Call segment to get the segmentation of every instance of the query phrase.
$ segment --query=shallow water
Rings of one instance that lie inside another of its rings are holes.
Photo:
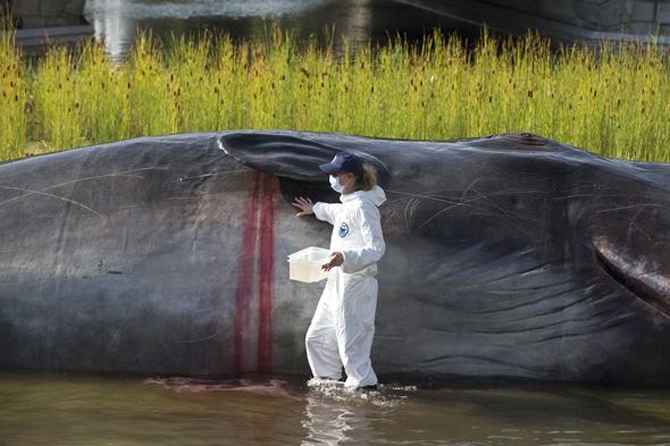
[[[0,445],[25,445],[343,445],[364,444],[387,445],[546,445],[570,444],[591,445],[670,445],[670,389],[621,389],[559,385],[551,386],[445,386],[441,388],[387,384],[372,392],[351,392],[332,385],[309,387],[297,380],[200,381],[185,379],[115,379],[60,375],[0,373]]]
[[[151,29],[154,34],[169,44],[169,36],[173,33],[177,35],[196,35],[204,29],[225,33],[236,39],[263,38],[272,23],[277,23],[284,29],[293,31],[299,40],[307,39],[310,34],[321,35],[325,29],[334,30],[336,47],[344,37],[355,45],[369,42],[386,44],[389,36],[404,35],[411,40],[420,40],[427,29],[440,28],[446,33],[456,32],[464,36],[476,36],[479,28],[443,16],[439,16],[406,4],[390,0],[233,0],[229,1],[213,0],[88,0],[85,13],[88,20],[94,26],[96,38],[103,42],[111,57],[117,59],[124,57],[137,38],[138,31]]]

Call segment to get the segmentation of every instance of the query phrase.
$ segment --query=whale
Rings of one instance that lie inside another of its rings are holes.
[[[288,255],[310,246],[328,247],[332,226],[312,217],[296,218],[292,202],[297,195],[333,203],[340,199],[318,167],[342,150],[356,153],[375,168],[388,200],[379,208],[387,250],[378,267],[379,294],[372,362],[381,379],[413,380],[488,379],[653,384],[670,384],[670,165],[609,159],[537,135],[516,133],[449,141],[420,141],[376,138],[333,133],[241,130],[138,138],[21,159],[0,165],[0,369],[202,377],[206,378],[263,375],[309,376],[303,339],[325,283],[290,281]]]

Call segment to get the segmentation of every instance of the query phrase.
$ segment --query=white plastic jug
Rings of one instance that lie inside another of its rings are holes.
[[[288,259],[290,266],[290,279],[308,283],[317,282],[327,278],[327,273],[320,268],[325,262],[330,253],[328,249],[312,246],[306,248],[289,255]]]

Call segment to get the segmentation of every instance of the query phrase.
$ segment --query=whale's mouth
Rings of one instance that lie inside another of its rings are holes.
[[[617,251],[604,238],[594,239],[594,244],[597,261],[601,267],[608,275],[622,286],[642,300],[659,311],[666,316],[670,318],[670,279],[661,273],[661,266],[644,257],[632,258],[628,255]]]

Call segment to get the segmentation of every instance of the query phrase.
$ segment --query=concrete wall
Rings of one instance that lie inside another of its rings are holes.
[[[483,3],[487,3],[529,13],[575,26],[597,31],[610,32],[622,32],[636,34],[646,34],[658,32],[670,36],[670,0],[484,0]]]
[[[604,32],[620,32],[644,35],[659,32],[665,36],[670,36],[670,0],[477,0],[461,0],[457,1],[447,0],[420,1],[404,0],[410,3],[428,3],[437,4],[445,8],[452,8],[456,5],[456,9],[479,10],[485,16],[487,5],[519,12],[588,30]],[[86,23],[83,17],[83,12],[86,0],[9,0],[10,9],[13,16],[21,21],[24,28],[79,25]],[[0,0],[0,5],[7,4],[7,0]]]
[[[85,24],[86,22],[83,16],[83,12],[86,0],[10,0],[10,8],[12,16],[19,20],[23,28],[49,27],[58,26],[68,26]]]

